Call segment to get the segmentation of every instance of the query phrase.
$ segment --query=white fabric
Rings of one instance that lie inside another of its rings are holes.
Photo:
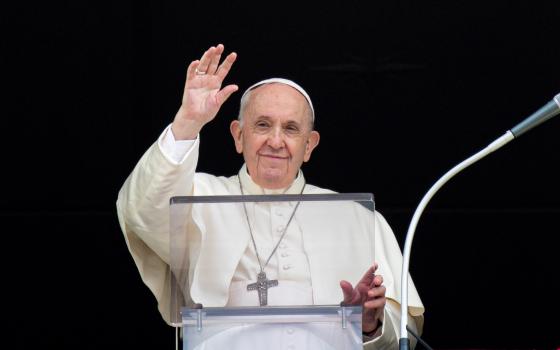
[[[170,196],[197,195],[217,195],[240,194],[238,177],[224,178],[195,172],[198,150],[198,138],[186,148],[186,154],[182,155],[178,152],[173,155],[162,149],[168,135],[167,130],[144,155],[121,189],[117,203],[119,219],[129,249],[144,281],[157,298],[160,311],[165,320],[169,322],[169,200]],[[212,220],[212,213],[193,213],[192,227],[196,233],[189,248],[190,269],[189,273],[191,297],[206,306],[224,306],[235,299],[231,288],[256,280],[255,259],[251,260],[249,232],[241,233],[233,240],[223,235],[223,245],[207,246],[196,245],[210,232],[217,235],[215,242],[219,242],[224,229],[220,229],[220,221]],[[310,282],[313,304],[336,304],[342,300],[342,294],[338,285],[340,278],[356,283],[372,262],[371,255],[363,252],[364,237],[350,237],[341,242],[343,251],[353,252],[351,259],[338,256],[331,251],[321,251],[318,247],[325,233],[335,232],[326,219],[324,227],[316,228],[308,225],[309,218],[316,214],[298,210],[293,231],[287,232],[296,239],[292,242],[293,251],[299,254],[303,251],[309,258],[308,267],[300,266],[302,272],[290,271],[289,279],[299,275],[306,277],[295,281],[305,287],[307,278]],[[391,230],[380,213],[375,213],[375,259],[379,264],[379,274],[383,275],[388,299],[381,336],[367,345],[377,348],[394,347],[399,337],[399,289],[401,259],[399,247]],[[416,320],[408,320],[413,329],[416,323],[421,330],[423,307],[411,280],[409,292],[409,312]],[[225,221],[232,222],[238,221],[234,227],[242,226],[245,219],[241,211]],[[330,191],[307,184],[305,193],[329,193]],[[249,179],[244,186],[249,193],[261,189]],[[277,262],[274,269],[280,279],[284,281],[283,272],[278,269],[283,264]],[[304,178],[300,173],[293,187]],[[220,256],[218,265],[216,260],[215,256]],[[245,181],[242,170],[241,182]],[[218,276],[211,280],[207,276]],[[271,210],[269,218],[275,214]],[[208,274],[209,270],[218,274]],[[173,158],[182,160],[177,162]]]
[[[248,217],[255,240],[261,264],[265,264],[285,229],[290,217],[295,209],[295,203],[286,202],[282,203],[246,203]],[[311,286],[310,272],[306,254],[303,246],[302,231],[295,218],[297,211],[276,251],[264,269],[268,278],[301,282],[304,285]],[[260,270],[253,244],[249,242],[245,252],[242,256],[238,266],[233,276],[233,281],[256,281],[256,273]],[[260,194],[264,191],[252,182],[244,165],[239,174],[245,194]],[[304,185],[303,175],[300,174],[291,187],[276,192],[291,194],[296,194],[300,193]],[[313,298],[310,294],[308,299]]]
[[[177,140],[175,139],[170,126],[169,126],[164,130],[163,137],[158,138],[158,143],[163,153],[173,164],[178,165],[185,161],[185,157],[187,156],[188,152],[195,143],[196,139],[194,140]]]
[[[313,301],[309,268],[307,257],[303,249],[302,233],[300,227],[292,223],[280,243],[276,252],[265,267],[268,279],[283,280],[279,286],[270,290],[268,299],[269,305],[312,305]],[[247,211],[261,262],[264,265],[278,241],[294,209],[293,203],[263,203],[259,204],[247,203]],[[246,285],[256,280],[256,273],[261,269],[252,242],[249,242],[234,274],[229,292],[228,306],[258,306],[258,297],[256,293],[247,293]],[[164,132],[159,144],[164,154],[178,165],[183,161],[190,148],[195,144],[195,140],[176,140],[169,126]],[[300,193],[305,184],[303,176],[300,171],[293,185],[287,189],[269,190],[263,189],[252,182],[244,166],[239,172],[244,188],[244,194],[295,194]],[[293,291],[298,291],[297,296],[287,293],[284,284],[288,283]],[[243,289],[234,286],[245,285],[244,295],[238,295]]]
[[[279,279],[279,285],[268,290],[268,304],[276,306],[313,305],[312,293],[312,289],[309,283]],[[230,307],[239,306],[259,306],[259,301],[256,292],[247,292],[247,285],[254,282],[254,280],[247,280],[243,281],[234,281],[230,284],[228,301],[226,306]]]

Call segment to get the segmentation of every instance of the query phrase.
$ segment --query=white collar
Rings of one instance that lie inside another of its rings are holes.
[[[295,179],[289,187],[281,189],[266,189],[260,186],[254,182],[248,173],[247,168],[245,163],[239,171],[239,180],[241,183],[244,193],[245,194],[255,195],[268,194],[300,194],[305,184],[305,179],[301,170],[299,170],[297,175]]]

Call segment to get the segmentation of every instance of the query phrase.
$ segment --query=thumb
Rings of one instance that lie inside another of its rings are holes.
[[[340,286],[342,290],[344,299],[342,303],[345,304],[352,304],[355,297],[356,292],[355,292],[353,287],[351,283],[347,281],[343,280],[341,281],[340,282]]]
[[[230,95],[238,90],[238,86],[236,85],[229,85],[220,90],[216,95],[216,103],[219,107],[220,106],[230,97]]]

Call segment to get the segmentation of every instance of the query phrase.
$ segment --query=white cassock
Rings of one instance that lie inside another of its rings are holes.
[[[323,246],[325,233],[340,234],[328,220],[308,220],[313,214],[301,206],[297,211],[280,244],[265,269],[268,279],[279,279],[279,285],[268,290],[268,305],[337,305],[344,299],[338,282],[344,278],[355,285],[375,260],[380,265],[376,273],[383,276],[387,299],[382,327],[373,340],[364,343],[364,349],[396,348],[400,335],[400,274],[402,258],[398,244],[391,229],[381,214],[375,212],[375,237],[347,236],[363,230],[348,229],[336,248]],[[306,183],[301,171],[290,187],[279,191],[264,190],[254,183],[243,166],[238,175],[228,178],[195,172],[198,156],[199,140],[175,142],[168,127],[156,143],[145,153],[121,189],[117,202],[119,221],[131,254],[145,283],[157,298],[159,310],[166,322],[170,323],[169,281],[170,277],[169,218],[169,197],[180,196],[240,195],[240,181],[245,194],[299,194],[304,186],[303,194],[334,193]],[[231,227],[247,227],[245,214],[241,211],[234,217],[219,221],[208,217],[208,212],[193,211],[187,242],[198,242],[187,246],[189,273],[190,298],[206,307],[239,306],[258,306],[257,292],[247,292],[247,284],[255,282],[260,269],[248,230],[238,230],[233,236]],[[294,208],[294,203],[247,204],[247,212],[262,263],[268,258],[283,231]],[[414,285],[410,279],[409,296],[409,326],[421,333],[424,309]],[[374,241],[374,252],[365,248],[369,241]],[[205,349],[222,348],[223,344],[210,347],[208,342]]]

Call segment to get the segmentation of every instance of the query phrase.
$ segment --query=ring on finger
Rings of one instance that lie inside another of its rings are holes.
[[[206,71],[202,71],[197,68],[195,70],[195,74],[198,75],[205,75],[206,73]]]

